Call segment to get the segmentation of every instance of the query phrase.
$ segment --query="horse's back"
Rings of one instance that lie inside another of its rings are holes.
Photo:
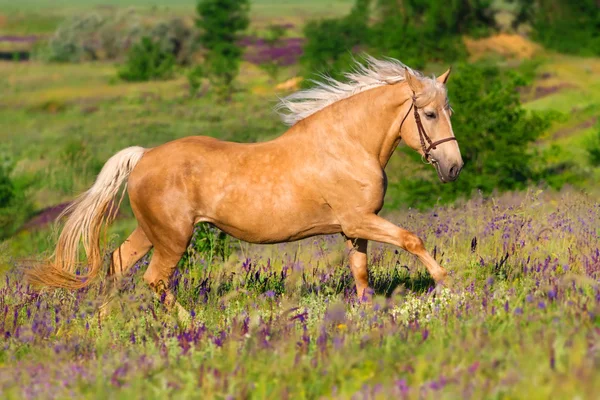
[[[130,177],[129,195],[136,214],[150,213],[154,216],[163,214],[165,218],[174,218],[182,214],[196,222],[210,222],[236,237],[251,242],[277,242],[297,239],[321,232],[333,232],[339,229],[315,182],[302,171],[306,167],[314,168],[304,151],[284,141],[246,144],[228,142],[202,136],[195,136],[173,141],[149,150],[144,156]]]

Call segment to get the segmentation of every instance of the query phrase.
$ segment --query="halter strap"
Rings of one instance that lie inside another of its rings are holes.
[[[421,120],[416,103],[416,94],[413,92],[411,108],[408,111],[402,122],[401,127],[412,109],[413,111],[416,124],[419,135],[420,142],[424,157],[429,162],[430,155],[430,151],[436,149],[438,145],[448,142],[453,141],[457,141],[457,139],[453,136],[446,138],[433,142],[427,134]],[[426,142],[428,145],[427,147]]]

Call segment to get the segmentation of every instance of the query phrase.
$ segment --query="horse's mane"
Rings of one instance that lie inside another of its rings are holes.
[[[355,61],[353,70],[344,74],[348,82],[341,82],[329,76],[322,75],[323,82],[313,80],[315,87],[305,90],[299,91],[281,99],[276,108],[284,122],[289,125],[293,125],[328,106],[334,103],[352,96],[356,94],[375,87],[394,84],[405,80],[405,73],[407,69],[415,76],[423,81],[428,81],[434,85],[426,85],[426,88],[433,89],[437,87],[435,79],[427,79],[419,72],[411,69],[401,62],[391,58],[380,60],[365,54],[365,64]]]

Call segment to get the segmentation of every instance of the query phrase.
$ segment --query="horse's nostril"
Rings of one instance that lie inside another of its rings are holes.
[[[457,165],[453,165],[450,169],[449,171],[449,175],[451,179],[455,179],[457,177],[459,169]]]

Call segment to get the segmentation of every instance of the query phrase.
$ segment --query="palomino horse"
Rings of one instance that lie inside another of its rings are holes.
[[[208,222],[234,237],[252,243],[274,243],[292,241],[315,235],[343,233],[350,252],[349,262],[359,297],[368,289],[367,244],[369,240],[393,244],[417,256],[438,283],[448,274],[426,250],[420,238],[377,215],[383,205],[387,182],[384,168],[401,140],[424,157],[436,170],[441,182],[455,181],[464,163],[450,123],[451,112],[445,86],[450,70],[436,79],[426,77],[395,60],[379,60],[369,57],[365,65],[357,64],[355,71],[347,74],[348,82],[344,83],[329,79],[314,88],[296,93],[282,100],[279,108],[284,111],[283,120],[292,126],[285,134],[271,141],[253,144],[232,143],[201,136],[182,138],[151,149],[132,147],[122,150],[109,159],[92,187],[77,199],[67,211],[68,218],[58,241],[53,261],[28,270],[29,281],[36,284],[73,289],[85,287],[99,274],[102,262],[99,240],[103,226],[110,222],[113,202],[125,181],[132,209],[139,225],[113,254],[109,275],[120,277],[154,246],[154,253],[144,279],[168,306],[176,305],[182,311],[167,286],[190,241],[195,223]],[[84,275],[76,275],[80,241],[86,253],[89,271]]]

